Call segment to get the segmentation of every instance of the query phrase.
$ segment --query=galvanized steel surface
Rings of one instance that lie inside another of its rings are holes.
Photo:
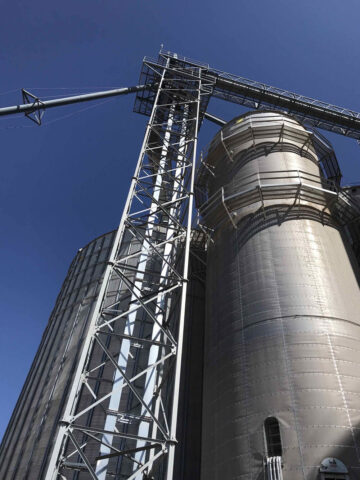
[[[269,415],[279,419],[283,451],[283,480],[313,480],[318,479],[320,464],[327,457],[336,457],[345,463],[353,480],[360,477],[360,449],[358,432],[360,427],[360,294],[357,280],[358,268],[332,216],[331,207],[324,216],[324,206],[300,197],[282,199],[278,184],[274,198],[259,203],[252,200],[245,208],[222,209],[223,220],[211,224],[215,230],[208,249],[205,342],[202,456],[202,479],[232,479],[251,480],[264,478],[267,452],[264,437],[264,422]],[[210,196],[221,187],[226,186],[228,193],[236,193],[245,176],[272,171],[300,170],[319,177],[320,173],[310,141],[308,157],[289,151],[305,130],[286,116],[271,113],[255,113],[231,123],[235,138],[243,131],[243,141],[225,144],[205,159],[208,168],[207,187]],[[263,142],[276,144],[279,151],[256,155],[246,162],[241,162],[241,154],[250,149],[255,152]],[[285,132],[298,132],[295,137],[279,138],[281,124]],[[223,137],[229,136],[229,127],[223,127]],[[211,223],[211,214],[205,219]]]
[[[0,478],[16,480],[39,480],[44,477],[58,422],[62,417],[68,395],[81,345],[87,330],[89,319],[100,289],[105,265],[109,258],[115,232],[110,232],[92,241],[78,252],[70,266],[35,358],[1,444],[0,459]],[[192,258],[190,267],[197,279],[191,274],[189,286],[185,344],[186,355],[184,361],[180,395],[180,414],[182,419],[178,434],[179,446],[176,453],[175,464],[176,474],[187,477],[191,471],[199,479],[200,463],[201,401],[201,387],[203,352],[202,346],[204,311],[204,285],[203,280],[205,259],[203,241],[193,234],[192,242],[196,257]],[[94,427],[105,417],[105,410],[101,413],[97,412],[86,420]],[[118,279],[112,278],[111,290],[114,298],[122,294],[121,286]],[[89,478],[87,473],[78,469],[68,473],[74,479]],[[138,244],[126,236],[123,249],[138,249]],[[105,369],[102,374],[105,383],[109,383],[111,377]],[[73,464],[80,465],[78,456],[73,455]],[[87,448],[87,454],[99,455],[99,450],[93,452]],[[94,350],[92,354],[95,362],[98,351]],[[118,457],[112,460],[114,471]]]
[[[98,293],[104,268],[107,261],[115,232],[111,232],[94,240],[78,252],[71,264],[34,360],[2,441],[0,455],[0,478],[10,480],[37,480],[42,478],[58,422],[61,416],[72,378],[77,356],[87,329],[87,324]]]

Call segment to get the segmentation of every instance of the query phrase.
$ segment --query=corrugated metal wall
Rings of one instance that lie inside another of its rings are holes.
[[[10,480],[40,480],[46,474],[46,466],[59,420],[62,414],[82,344],[101,283],[105,265],[109,257],[115,232],[111,232],[94,240],[78,252],[71,264],[27,378],[2,441],[0,455],[0,478]],[[184,364],[184,373],[182,381],[180,409],[183,419],[179,433],[180,447],[177,453],[176,468],[188,478],[187,472],[197,472],[193,478],[199,478],[200,460],[201,403],[202,373],[202,338],[204,314],[204,284],[203,271],[199,274],[199,260],[192,259],[191,270],[194,274],[189,287],[189,308],[186,322],[188,335],[185,339],[186,358]],[[130,300],[128,294],[122,295],[120,282],[117,277],[112,279],[110,289],[113,293],[113,298],[123,298],[124,304]],[[83,419],[90,424],[103,427],[106,413],[102,408],[93,417]],[[111,385],[106,379],[111,380],[106,370],[99,372],[98,393]],[[138,246],[127,234],[121,248],[128,250],[137,250]],[[67,470],[67,478],[74,479],[89,478],[87,473]],[[201,241],[197,249],[197,256],[204,260],[204,252]],[[94,349],[92,355],[93,361],[102,353]],[[116,471],[118,459],[114,459],[111,466],[112,471]],[[87,456],[95,456],[99,454],[98,449],[92,453],[88,448]],[[86,390],[81,397],[81,405],[86,404]],[[74,455],[74,462],[78,460]]]
[[[206,224],[214,230],[208,250],[206,304],[202,455],[202,479],[260,480],[267,477],[264,466],[267,453],[264,428],[265,418],[274,417],[279,420],[282,443],[283,480],[314,480],[319,478],[319,465],[325,457],[336,457],[345,463],[353,480],[360,478],[360,294],[357,279],[358,267],[348,250],[331,208],[336,200],[335,188],[322,177],[311,135],[285,114],[255,113],[236,119],[222,129],[210,146],[201,183],[209,197],[201,209]]]
[[[0,478],[9,480],[38,479],[42,478],[49,451],[56,428],[57,422],[60,418],[71,382],[76,362],[95,300],[98,293],[105,264],[109,255],[115,233],[111,232],[94,240],[78,252],[70,266],[67,276],[64,282],[30,370],[1,444]]]

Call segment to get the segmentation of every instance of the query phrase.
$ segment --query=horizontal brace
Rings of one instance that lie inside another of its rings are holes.
[[[131,340],[135,342],[141,342],[149,344],[151,346],[156,346],[173,349],[173,345],[171,344],[166,344],[162,342],[147,339],[133,336],[129,335],[112,332],[100,332],[98,333],[103,333],[107,335],[114,336],[125,339]]]
[[[161,211],[163,208],[180,202],[189,198],[189,194],[188,192],[185,196],[179,197],[176,198],[167,202],[161,203],[157,201],[156,202],[158,206],[158,210],[156,211]],[[151,204],[148,208],[128,214],[130,218],[136,215],[141,215],[139,214],[145,213],[151,210],[152,206]],[[151,199],[152,197],[148,194],[146,189],[142,188],[144,189],[141,189],[141,192],[147,192],[143,194],[145,195],[144,196]],[[154,214],[156,212],[150,212],[150,214]],[[173,192],[173,189],[169,191]]]
[[[204,113],[204,118],[205,118],[210,121],[220,126],[223,126],[227,124],[227,122],[220,118],[207,112]]]
[[[116,260],[116,262],[112,264],[121,267],[123,263],[128,261],[130,259],[139,256],[142,252],[142,250],[138,250],[132,254],[125,257],[122,257]],[[154,245],[158,248],[182,238],[186,235],[185,231],[179,235],[177,235],[161,242]]]
[[[189,79],[193,81],[200,82],[199,77],[191,70],[187,70],[184,68],[177,68],[173,66],[160,65],[162,69],[167,71],[170,72],[175,72],[180,74],[182,79],[185,78]],[[149,68],[154,67],[159,67],[159,65],[157,62],[150,59],[145,59],[143,63]],[[167,79],[168,81],[168,77],[164,77]]]
[[[120,272],[118,272],[123,280],[124,284],[128,286],[129,290],[131,290],[133,295],[140,304],[140,306],[146,313],[158,326],[163,333],[168,339],[171,342],[176,346],[176,342],[171,332],[164,329],[162,324],[158,320],[153,312],[148,308],[146,304],[146,300],[143,302],[143,298],[136,293],[128,279]],[[159,295],[162,296],[166,293],[166,289],[162,290],[155,294],[157,299]],[[177,285],[180,286],[181,282]],[[168,291],[171,289],[169,287]]]
[[[100,340],[99,336],[95,336],[96,340],[113,365],[120,373],[124,381],[127,385],[133,394],[137,399],[150,416],[155,423],[165,439],[168,439],[168,435],[154,414],[141,396],[135,388],[131,381],[127,376],[124,371],[117,363],[113,358],[111,354],[104,343]]]
[[[165,203],[164,204],[154,198],[152,194],[145,188],[141,188],[141,192],[144,196],[149,198],[158,207],[157,212],[161,210],[169,219],[171,219],[175,226],[176,225],[181,226],[181,222],[179,222],[177,218],[168,212],[164,207]],[[170,201],[166,206],[170,205],[174,201]]]
[[[110,444],[106,442],[105,442],[101,439],[100,439],[94,435],[88,432],[85,433],[83,432],[85,435],[91,438],[97,442],[98,443],[107,447],[111,450],[116,451],[114,452],[119,452],[119,450]],[[69,458],[68,456],[67,458]]]
[[[160,251],[155,243],[153,243],[151,239],[147,239],[141,232],[142,231],[138,230],[134,232],[137,239],[143,239],[143,245],[148,244],[146,247],[147,253],[147,257],[153,253],[155,257],[159,258],[165,263],[166,263],[174,275],[181,281],[182,277],[176,269],[176,265],[170,263],[172,259],[172,256],[177,249],[175,245],[172,245],[173,242],[171,238],[166,243],[172,246],[171,257],[169,253],[166,259],[164,254]],[[169,274],[166,275],[158,274],[157,277],[159,280],[163,278],[169,278]],[[146,268],[144,272],[146,274]]]
[[[68,469],[79,470],[87,471],[88,470],[87,466],[83,463],[75,462],[70,462],[66,461],[64,462],[63,462],[62,466]]]
[[[101,460],[103,459],[116,457],[121,455],[121,456],[142,451],[147,451],[156,448],[160,446],[159,444],[154,444],[156,445],[152,445],[141,447],[125,450],[110,454],[99,456],[94,459],[97,460]]]
[[[72,424],[71,427],[74,430],[80,431],[85,434],[88,432],[96,433],[104,435],[111,435],[132,440],[136,440],[138,439],[146,442],[153,443],[157,442],[160,446],[166,441],[162,441],[148,437],[140,436],[133,434],[122,432],[111,431],[94,427],[76,425]],[[59,422],[62,424],[66,424],[66,422]]]
[[[70,426],[75,429],[77,424],[72,423],[87,412],[94,409],[98,405],[99,405],[112,396],[112,392],[105,395],[78,413],[73,417],[71,422],[60,421],[61,424]],[[172,352],[160,358],[159,360],[140,372],[129,380],[131,382],[135,382],[139,378],[149,371],[153,369],[158,365],[165,362],[165,361],[174,356],[174,352]],[[124,381],[120,390],[122,390],[126,386]],[[101,430],[97,433],[108,433],[105,431]],[[103,361],[101,365],[106,365]],[[77,426],[78,430],[81,426]],[[138,438],[136,437],[128,437],[131,438]],[[94,371],[96,367],[91,370]],[[88,428],[87,426],[82,428]]]
[[[184,119],[185,118],[181,118],[180,120],[173,120],[173,125],[177,125],[182,126],[190,122],[196,121],[196,117],[191,117]],[[152,128],[159,127],[165,127],[167,126],[167,122],[163,121],[165,122],[158,123],[154,123],[152,124]]]
[[[164,291],[159,288],[164,284],[164,281],[175,281],[176,279],[174,275],[161,275],[158,271],[147,268],[145,271],[139,270],[138,266],[132,266],[127,264],[121,265],[122,264],[117,264],[114,269],[114,273],[120,278],[124,278],[125,272],[130,272],[138,276],[132,280],[128,285],[127,289],[131,290],[133,288],[140,292],[142,291],[143,287],[136,287],[133,282],[137,280],[141,280],[141,282],[145,284],[151,285],[151,293],[145,294],[140,297],[142,300],[146,300],[149,296],[154,294],[159,295]],[[158,281],[152,280],[150,284],[149,281],[144,280],[144,275],[157,276]],[[176,271],[176,276],[178,281],[183,281],[183,277]],[[145,258],[141,263],[147,262],[148,258]],[[104,310],[104,312],[108,312],[109,310],[107,306]],[[154,290],[155,285],[159,290]],[[152,257],[149,254],[148,257]]]
[[[151,298],[147,299],[140,304],[135,306],[136,307],[131,308],[117,316],[98,325],[97,330],[99,330],[106,326],[110,325],[116,321],[142,308],[143,304],[151,303],[152,302],[158,298],[159,292],[156,292]],[[181,284],[176,284],[160,292],[162,294],[166,293],[170,293],[172,291],[181,287]],[[104,309],[102,313],[106,314],[106,309]],[[119,276],[121,279],[120,275]]]
[[[177,169],[178,168],[174,167],[170,169],[165,171],[164,170],[164,175],[169,176],[176,182],[180,184],[179,179],[176,178],[171,175],[172,172],[176,172]],[[146,174],[142,175],[137,178],[137,181],[146,180],[157,176],[157,171],[156,173]],[[152,171],[153,171],[153,165],[158,165],[160,164],[152,159],[151,158],[152,165],[147,166],[147,170]],[[183,177],[181,175],[180,179],[182,180]],[[183,168],[187,165],[185,165],[181,168]],[[143,169],[144,171],[145,173],[145,169]]]

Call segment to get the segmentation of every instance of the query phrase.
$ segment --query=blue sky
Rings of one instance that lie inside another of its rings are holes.
[[[161,43],[168,50],[206,62],[217,68],[360,111],[359,75],[360,5],[356,0],[249,0],[175,2],[159,0],[85,0],[54,2],[44,1],[0,0],[0,107],[20,103],[20,88],[27,88],[42,98],[137,84],[143,55],[156,56]],[[46,112],[43,127],[38,127],[22,117],[4,117],[0,119],[0,138],[2,166],[0,180],[0,282],[1,331],[0,336],[0,436],[5,429],[71,259],[78,249],[96,236],[114,228],[118,223],[144,131],[146,118],[132,112],[134,97],[122,97],[90,104],[68,107]],[[346,183],[360,181],[360,148],[354,140],[325,134],[335,146]],[[241,112],[237,106],[212,101],[208,110],[229,120]],[[218,128],[205,124],[200,137],[200,147],[207,144]]]

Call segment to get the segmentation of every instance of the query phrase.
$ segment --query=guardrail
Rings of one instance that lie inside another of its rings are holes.
[[[199,211],[201,219],[208,227],[215,229],[227,218],[237,229],[236,223],[241,217],[241,210],[252,205],[257,206],[254,212],[261,208],[266,216],[266,208],[275,204],[301,207],[303,205],[309,206],[319,210],[320,215],[331,212],[342,226],[360,219],[360,206],[345,192],[338,186],[335,182],[301,170],[290,170],[286,171],[268,171],[247,175],[234,187],[233,185],[222,187],[215,192],[208,198],[204,197],[204,201],[199,203]],[[247,210],[246,214],[252,213]]]

